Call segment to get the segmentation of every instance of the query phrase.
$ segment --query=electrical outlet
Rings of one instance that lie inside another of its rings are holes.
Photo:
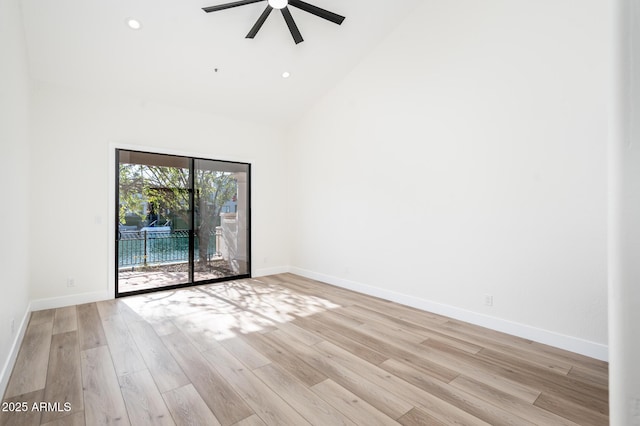
[[[67,277],[67,287],[75,287],[75,281],[73,277],[69,277],[68,279]]]
[[[484,297],[484,302],[485,306],[493,306],[493,296],[489,294],[485,294]]]

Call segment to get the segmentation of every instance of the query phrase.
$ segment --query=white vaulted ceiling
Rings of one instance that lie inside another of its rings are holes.
[[[207,14],[200,8],[228,2],[220,0],[23,0],[23,14],[31,77],[36,80],[92,91],[122,94],[150,101],[170,103],[256,121],[267,121],[282,124],[292,121],[352,69],[355,64],[411,12],[420,0],[397,0],[390,2],[379,0],[307,0],[312,4],[345,16],[345,22],[339,26],[295,8],[289,7],[305,41],[296,46],[281,15],[274,10],[254,40],[244,38],[266,6],[266,1]],[[133,31],[124,22],[130,16],[142,22],[142,30]],[[292,73],[290,79],[281,78],[284,71]]]

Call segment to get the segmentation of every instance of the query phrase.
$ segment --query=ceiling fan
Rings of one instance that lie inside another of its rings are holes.
[[[279,9],[281,12],[293,38],[296,44],[298,44],[304,41],[300,32],[288,8],[289,5],[292,6],[339,25],[344,21],[345,17],[310,4],[300,0],[242,0],[234,2],[218,5],[203,8],[203,11],[208,13],[250,4],[264,1],[268,1],[268,5],[249,32],[246,37],[253,39],[257,34],[260,29],[273,9]]]

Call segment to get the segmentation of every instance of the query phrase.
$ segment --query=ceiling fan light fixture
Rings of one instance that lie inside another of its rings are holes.
[[[275,9],[282,9],[288,6],[288,0],[268,0],[268,5]]]

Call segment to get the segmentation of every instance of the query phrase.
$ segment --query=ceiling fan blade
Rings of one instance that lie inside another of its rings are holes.
[[[283,16],[285,20],[293,38],[296,44],[298,44],[304,41],[298,28],[287,6],[281,9],[281,11]]]
[[[344,21],[345,17],[326,10],[310,4],[300,0],[289,0],[288,4],[295,7],[312,14],[324,19],[330,21],[339,25]]]
[[[236,7],[250,4],[260,2],[266,0],[241,0],[235,2],[218,5],[202,8],[202,10],[208,13]]]
[[[270,5],[267,5],[266,9],[265,9],[249,32],[246,37],[247,38],[253,39],[255,37],[262,26],[273,9]]]

